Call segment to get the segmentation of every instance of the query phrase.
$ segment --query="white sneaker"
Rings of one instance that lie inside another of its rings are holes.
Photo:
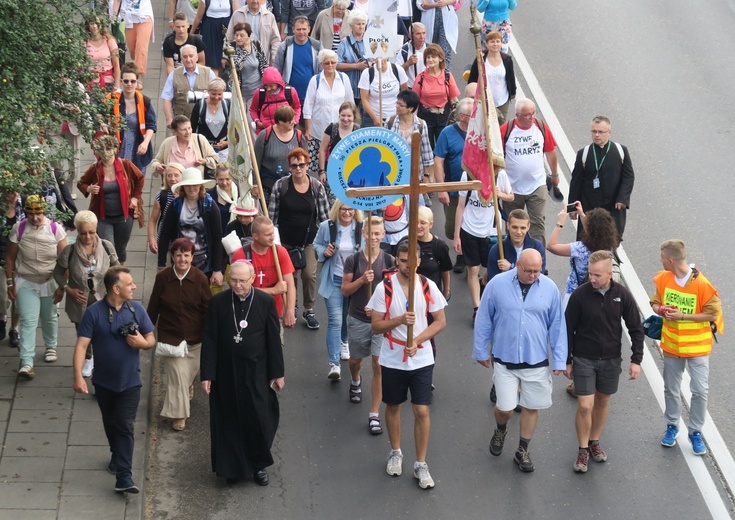
[[[420,488],[425,489],[429,489],[434,487],[435,483],[430,474],[428,469],[428,465],[424,462],[425,463],[419,463],[418,466],[414,466],[414,477],[418,479]]]
[[[330,363],[330,369],[328,375],[328,379],[335,381],[337,381],[341,379],[341,369],[340,365],[336,364]]]
[[[391,451],[388,460],[386,470],[389,475],[394,476],[400,476],[402,473],[402,468],[403,456],[401,452]]]
[[[84,362],[82,369],[82,375],[84,378],[88,378],[92,376],[93,371],[94,367],[94,360],[95,359],[91,358],[89,359],[85,359]]]
[[[18,371],[18,375],[25,378],[30,379],[31,379],[35,376],[35,372],[32,366],[25,364]]]
[[[341,360],[347,360],[351,357],[350,356],[349,346],[347,342],[343,342],[341,343],[340,352],[340,356]]]

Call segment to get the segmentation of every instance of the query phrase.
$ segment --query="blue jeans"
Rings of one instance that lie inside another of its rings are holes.
[[[132,465],[134,446],[134,425],[140,398],[141,386],[132,387],[121,392],[115,392],[95,384],[95,392],[99,408],[102,416],[104,429],[106,434],[112,455],[112,460],[117,466],[117,481],[121,482],[123,478],[132,476]]]
[[[349,306],[348,299],[341,295],[342,276],[333,276],[334,289],[329,298],[325,298],[328,316],[327,336],[326,337],[328,354],[330,363],[340,364],[340,350],[341,342],[348,342],[346,318]]]

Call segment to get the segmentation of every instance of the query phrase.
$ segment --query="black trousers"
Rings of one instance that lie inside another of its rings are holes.
[[[97,400],[102,416],[104,428],[112,454],[112,462],[117,465],[117,477],[118,481],[123,477],[129,477],[132,473],[132,463],[134,447],[134,425],[140,399],[141,387],[133,387],[118,393],[95,384],[95,391]]]

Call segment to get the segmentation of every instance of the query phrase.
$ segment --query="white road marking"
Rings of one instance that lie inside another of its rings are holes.
[[[544,119],[551,129],[557,143],[557,153],[560,159],[565,161],[570,171],[573,169],[576,158],[576,151],[572,146],[519,45],[515,34],[510,43],[510,48],[517,67],[521,72]],[[679,420],[680,433],[677,443],[713,518],[717,520],[731,519],[730,508],[725,503],[702,458],[693,454],[687,437],[688,431],[683,420]],[[729,490],[735,490],[735,461],[711,416],[708,411],[702,433],[719,470]],[[622,245],[618,249],[618,254],[621,260],[621,274],[644,315],[653,314],[648,295]],[[654,354],[647,345],[647,354],[643,356],[642,369],[658,403],[662,411],[665,410],[663,378],[653,359]],[[682,380],[682,393],[688,406],[691,400],[690,375],[685,370]],[[568,194],[569,185],[565,177],[561,174],[559,188],[566,198]],[[519,87],[518,98],[523,95]],[[665,427],[662,419],[662,434]]]

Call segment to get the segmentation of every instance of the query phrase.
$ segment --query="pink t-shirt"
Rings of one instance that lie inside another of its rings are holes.
[[[105,79],[105,83],[113,83],[114,79],[112,71],[113,67],[111,59],[112,53],[118,51],[117,43],[114,38],[108,38],[103,41],[101,45],[96,45],[91,41],[86,41],[86,50],[93,63],[92,70],[97,73],[107,72]]]
[[[444,71],[442,70],[439,76],[435,77],[429,74],[428,70],[425,70],[419,74],[414,82],[412,89],[419,95],[422,105],[431,108],[443,108],[453,97],[458,97],[460,93],[453,75],[449,73],[448,89],[445,79]],[[447,97],[447,90],[449,95],[449,100]]]
[[[196,157],[192,144],[192,140],[190,140],[188,146],[182,151],[179,146],[178,141],[174,138],[170,154],[169,162],[178,162],[187,168],[192,167],[198,167],[195,163]]]

